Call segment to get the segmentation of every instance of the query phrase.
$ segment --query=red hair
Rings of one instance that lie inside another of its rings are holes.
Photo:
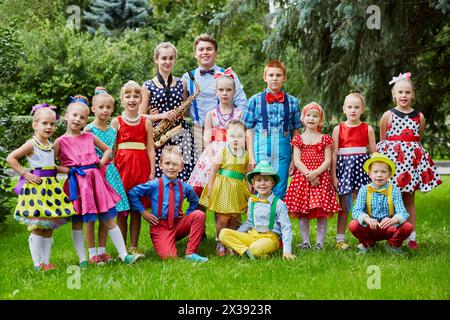
[[[271,60],[267,62],[264,69],[264,75],[266,72],[267,68],[278,68],[282,70],[284,75],[286,76],[286,68],[283,62],[282,62],[278,60]]]

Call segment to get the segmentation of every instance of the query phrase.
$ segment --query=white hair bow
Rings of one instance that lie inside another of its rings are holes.
[[[395,75],[389,83],[389,85],[394,84],[399,81],[402,80],[409,80],[411,77],[411,72],[408,72],[401,74],[400,72],[399,76],[395,77]]]

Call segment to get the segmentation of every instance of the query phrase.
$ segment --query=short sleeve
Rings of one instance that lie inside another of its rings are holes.
[[[324,135],[322,138],[322,146],[323,144],[324,148],[331,147],[333,143],[333,141],[332,137],[328,135]]]
[[[301,135],[300,134],[296,134],[293,139],[292,142],[292,144],[294,147],[301,148],[303,144]]]

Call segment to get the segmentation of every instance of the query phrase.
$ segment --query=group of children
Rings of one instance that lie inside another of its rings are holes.
[[[45,104],[34,106],[32,111],[34,136],[7,157],[7,162],[22,176],[16,189],[19,195],[14,217],[32,231],[28,241],[35,269],[51,270],[55,267],[50,261],[53,230],[68,221],[72,221],[72,238],[82,268],[91,263],[100,264],[113,260],[106,252],[106,239],[108,233],[123,263],[131,264],[143,255],[137,247],[142,216],[150,225],[150,236],[156,252],[162,259],[178,257],[175,242],[189,235],[185,258],[195,262],[206,262],[208,258],[198,255],[198,249],[205,232],[206,209],[215,212],[217,253],[220,257],[227,253],[245,255],[252,259],[273,253],[282,248],[284,258],[293,259],[291,218],[298,218],[302,241],[299,248],[311,249],[309,230],[310,219],[317,219],[317,239],[314,249],[324,249],[328,218],[338,212],[336,248],[346,250],[345,233],[350,210],[354,219],[348,228],[360,242],[359,251],[364,253],[373,248],[376,241],[387,239],[389,251],[399,252],[403,241],[409,237],[408,247],[416,250],[414,194],[416,190],[429,191],[441,183],[431,158],[419,142],[426,123],[423,115],[412,108],[414,89],[409,73],[393,78],[392,94],[396,107],[385,113],[380,122],[380,141],[377,146],[373,128],[360,120],[365,108],[364,98],[358,93],[351,93],[345,98],[343,108],[347,120],[334,128],[332,137],[321,132],[325,118],[324,111],[318,103],[312,102],[300,109],[297,99],[285,92],[286,69],[283,63],[274,59],[265,65],[263,77],[268,89],[255,95],[241,109],[235,106],[237,89],[243,90],[233,70],[216,67],[214,60],[218,44],[204,36],[193,44],[200,67],[195,77],[210,76],[214,79],[214,106],[200,117],[202,99],[207,102],[207,95],[195,101],[191,109],[194,125],[201,130],[202,147],[184,149],[172,144],[193,145],[192,132],[182,135],[186,140],[175,138],[163,148],[156,151],[153,142],[153,126],[163,118],[187,126],[173,111],[186,95],[190,83],[173,79],[171,72],[177,54],[174,46],[164,42],[156,48],[154,57],[158,76],[144,83],[143,88],[131,80],[122,87],[120,98],[124,111],[108,124],[114,110],[114,98],[103,88],[96,88],[90,110],[86,96],[72,96],[64,116],[68,130],[52,144],[49,139],[55,130],[58,116],[55,107]],[[26,155],[31,172],[19,165],[19,159]],[[87,224],[86,231],[89,260],[86,256],[83,235],[83,224]],[[57,172],[68,173],[63,187],[56,176]],[[130,247],[126,247],[128,215],[130,215]],[[99,220],[98,249],[95,245],[95,220]],[[185,198],[190,207],[183,214],[182,207]],[[92,123],[86,124],[91,110],[95,117]],[[244,213],[248,216],[245,222],[240,219]]]

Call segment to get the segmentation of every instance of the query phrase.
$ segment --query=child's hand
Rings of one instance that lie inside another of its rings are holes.
[[[151,215],[148,211],[144,211],[142,214],[142,217],[148,222],[152,225],[157,225],[159,223],[159,219],[152,214]]]
[[[369,217],[366,217],[364,220],[365,224],[366,222],[372,230],[375,230],[379,225],[378,221]]]
[[[39,177],[31,173],[26,171],[23,175],[24,178],[28,181],[34,184],[40,184],[42,181],[43,180]]]
[[[150,115],[155,115],[159,113],[158,108],[151,108],[149,114]]]
[[[296,255],[294,255],[291,253],[283,253],[283,259],[292,260],[296,258]]]
[[[337,176],[333,176],[332,179],[333,186],[336,191],[338,190],[338,181]]]
[[[311,170],[313,171],[310,171],[306,174],[305,175],[307,179],[311,182],[316,179],[318,175],[316,171],[315,170]]]
[[[390,227],[390,226],[395,224],[398,223],[398,218],[392,217],[394,218],[384,218],[379,224],[380,228],[383,229]]]
[[[313,187],[318,187],[320,185],[320,181],[318,177],[317,178],[310,182]]]
[[[150,181],[155,179],[155,173],[156,172],[152,171],[149,176],[149,179]]]
[[[101,160],[100,160],[98,164],[98,168],[100,169],[104,167],[105,166],[105,162]]]
[[[292,158],[289,168],[289,173],[287,173],[291,176],[293,176],[295,172],[295,167],[296,169],[294,162]]]
[[[177,119],[176,113],[172,110],[170,111],[168,111],[162,114],[162,119],[166,119],[170,121],[175,122]]]

